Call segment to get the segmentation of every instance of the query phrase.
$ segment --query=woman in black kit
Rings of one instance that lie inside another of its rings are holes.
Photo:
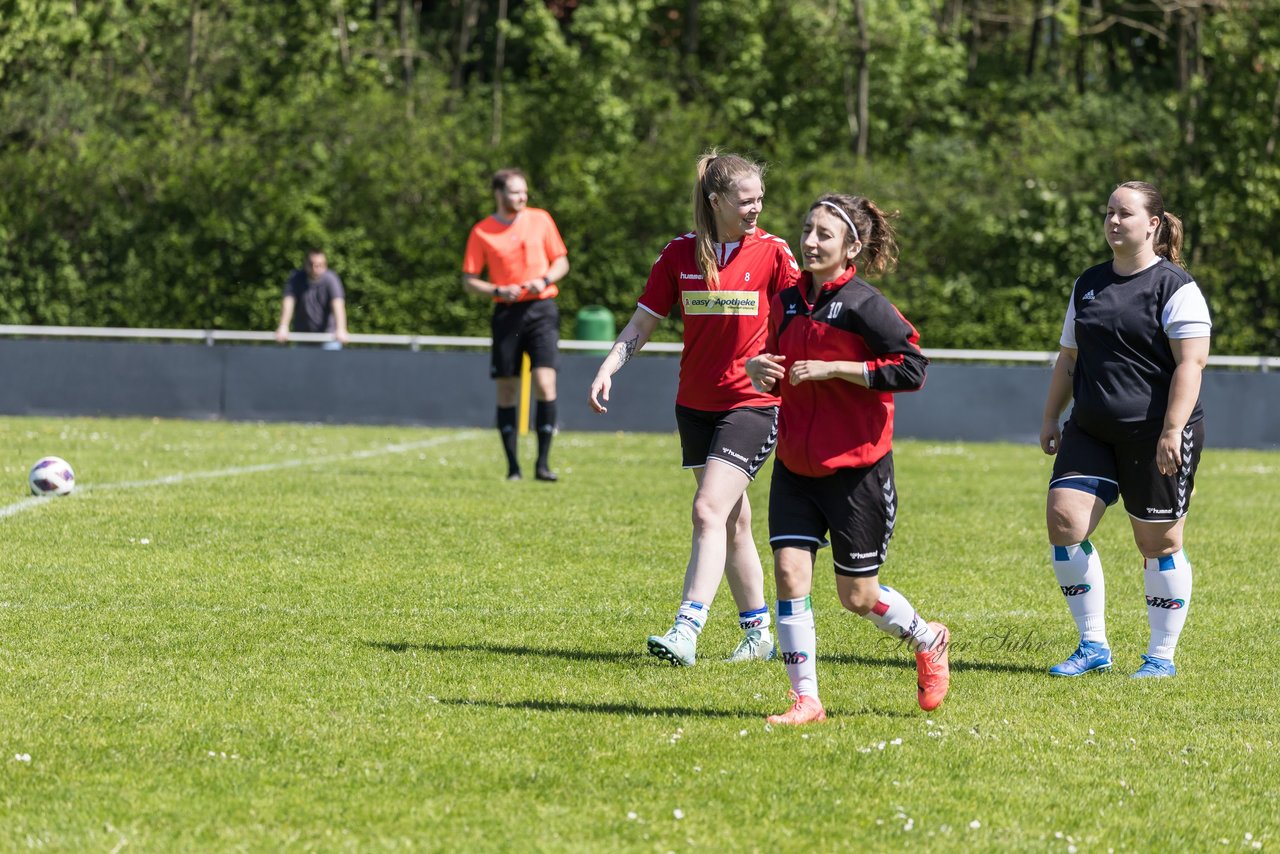
[[[1204,439],[1203,413],[1199,399],[1202,374],[1209,352],[1211,321],[1206,303],[1193,277],[1179,265],[1183,233],[1181,220],[1165,210],[1160,192],[1147,182],[1129,181],[1116,187],[1109,199],[1103,230],[1114,259],[1086,270],[1075,282],[1060,341],[1061,349],[1049,386],[1040,438],[1044,453],[1056,456],[1047,498],[1047,525],[1053,569],[1080,634],[1080,644],[1069,658],[1049,669],[1052,675],[1067,677],[1111,669],[1112,657],[1105,630],[1105,588],[1100,556],[1089,539],[1107,508],[1122,497],[1144,565],[1145,593],[1151,637],[1136,678],[1175,676],[1174,653],[1191,598],[1192,568],[1183,549],[1183,532]],[[1059,418],[1074,398],[1070,419],[1060,429]]]

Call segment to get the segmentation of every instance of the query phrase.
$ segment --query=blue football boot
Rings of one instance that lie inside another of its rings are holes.
[[[1103,672],[1110,670],[1112,663],[1111,650],[1100,642],[1092,641],[1081,641],[1076,650],[1064,661],[1050,668],[1049,673],[1054,676],[1065,677],[1072,677],[1095,671]]]
[[[1168,678],[1176,675],[1176,669],[1172,660],[1161,658],[1154,656],[1142,654],[1143,663],[1137,671],[1132,674],[1130,678]]]

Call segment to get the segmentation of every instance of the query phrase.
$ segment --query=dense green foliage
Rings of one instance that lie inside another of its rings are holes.
[[[498,166],[518,164],[530,173],[536,203],[553,210],[570,248],[573,269],[561,302],[566,319],[582,304],[603,303],[625,321],[654,256],[667,239],[691,226],[687,199],[694,156],[712,144],[744,152],[771,164],[765,228],[794,240],[805,205],[821,190],[854,190],[899,210],[904,260],[883,286],[921,329],[926,346],[1052,349],[1072,277],[1107,256],[1099,212],[1113,184],[1130,177],[1152,180],[1188,226],[1187,264],[1203,286],[1215,316],[1216,352],[1280,353],[1280,259],[1272,231],[1280,199],[1280,17],[1274,0],[1077,0],[1045,4],[997,0],[768,0],[751,4],[726,0],[299,0],[295,2],[0,0],[0,323],[269,329],[276,320],[279,287],[308,244],[322,245],[347,283],[352,331],[483,335],[488,315],[480,301],[462,296],[457,269],[468,227],[493,206],[485,179]],[[855,8],[865,5],[868,123],[858,127],[859,36]]]
[[[741,636],[729,591],[721,586],[691,669],[674,669],[645,654],[644,637],[671,625],[688,552],[692,477],[681,469],[675,435],[562,434],[556,445],[561,484],[506,483],[494,432],[0,416],[0,851],[210,851],[867,852],[1271,851],[1280,837],[1280,713],[1275,702],[1273,632],[1279,565],[1280,453],[1215,450],[1202,461],[1186,539],[1198,576],[1174,680],[1129,680],[1148,639],[1141,566],[1123,508],[1112,508],[1093,537],[1107,569],[1108,631],[1118,672],[1066,681],[1045,674],[1077,641],[1045,549],[1043,499],[1051,459],[1030,445],[899,442],[894,449],[901,510],[884,575],[926,616],[952,628],[952,693],[934,713],[918,710],[911,654],[837,604],[829,549],[820,553],[813,594],[819,675],[829,721],[800,731],[766,727],[764,717],[785,707],[788,682],[782,662],[735,665],[721,662]],[[27,465],[54,449],[77,467],[78,491],[67,499],[23,499]],[[756,542],[765,550],[767,474],[751,486]]]

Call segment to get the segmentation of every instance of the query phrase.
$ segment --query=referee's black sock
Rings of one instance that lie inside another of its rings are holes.
[[[508,477],[521,475],[517,452],[518,433],[517,428],[517,407],[497,407],[497,423],[508,464]]]
[[[549,472],[548,457],[557,422],[557,404],[555,400],[536,402],[535,417],[538,441],[537,471],[541,473]]]

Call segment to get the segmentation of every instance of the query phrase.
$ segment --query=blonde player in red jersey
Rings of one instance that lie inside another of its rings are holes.
[[[762,167],[739,156],[712,151],[698,159],[693,204],[696,230],[671,240],[654,264],[636,311],[598,370],[590,388],[589,403],[596,413],[607,412],[612,377],[649,339],[659,323],[678,305],[684,320],[684,341],[676,403],[676,418],[682,446],[683,467],[693,470],[697,484],[692,511],[692,544],[680,606],[671,630],[648,638],[649,653],[680,667],[695,664],[697,641],[722,578],[727,575],[745,637],[729,657],[730,661],[768,660],[775,656],[770,617],[764,598],[762,567],[751,530],[751,510],[746,490],[776,442],[777,397],[753,388],[744,370],[746,361],[761,352],[767,331],[769,301],[798,276],[798,267],[785,241],[756,227],[764,196]]]

